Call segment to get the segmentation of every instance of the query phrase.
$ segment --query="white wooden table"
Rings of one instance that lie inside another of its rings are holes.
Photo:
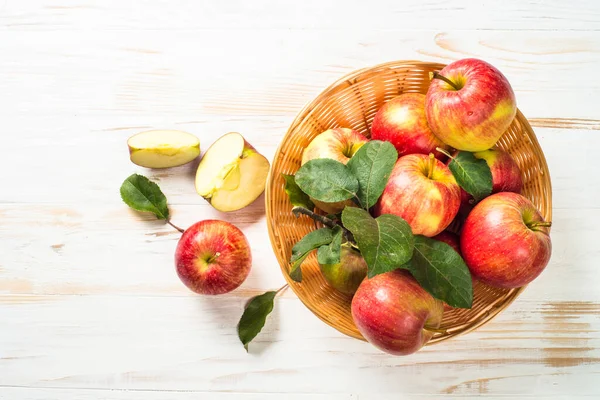
[[[240,1],[0,0],[0,400],[96,399],[143,400],[254,399],[388,399],[502,398],[600,399],[600,246],[599,156],[600,142],[600,4],[596,1],[538,1],[394,0],[364,2],[315,0],[289,2],[274,0]],[[482,57],[500,68],[513,84],[520,109],[530,118],[549,163],[554,191],[553,257],[547,269],[508,310],[478,331],[405,357],[390,357],[323,324],[288,290],[279,301],[264,330],[247,354],[237,340],[235,327],[247,298],[284,283],[269,242],[264,215],[264,196],[244,210],[229,215],[216,212],[193,191],[194,164],[164,171],[145,170],[129,163],[125,138],[147,128],[183,129],[199,136],[204,149],[226,131],[240,131],[269,159],[296,113],[326,86],[351,70],[395,59],[417,59],[446,62],[469,56]],[[219,297],[199,297],[180,284],[173,267],[173,252],[180,234],[152,217],[130,211],[120,200],[118,190],[122,180],[135,171],[157,180],[169,199],[174,223],[184,226],[206,218],[221,218],[237,224],[251,240],[255,262],[249,278],[238,291]]]

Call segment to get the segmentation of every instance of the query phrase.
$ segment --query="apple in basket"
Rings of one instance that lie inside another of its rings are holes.
[[[362,146],[369,141],[368,139],[359,132],[348,128],[336,128],[327,130],[315,137],[304,150],[301,164],[303,165],[309,161],[321,158],[328,158],[347,164],[350,159]],[[330,203],[326,203],[312,199],[315,205],[322,210],[330,214],[335,214],[342,211],[346,205],[350,206],[355,204],[350,200],[344,202]]]
[[[550,222],[546,222],[533,204],[527,199],[519,194],[508,192],[501,192],[490,196],[478,203],[468,216],[464,224],[461,235],[461,250],[465,261],[474,277],[489,285],[504,288],[516,288],[530,283],[542,272],[548,263],[551,255],[551,242],[549,234]]]
[[[367,265],[364,259],[361,255],[359,251],[354,249],[349,243],[342,244],[340,255],[340,262],[335,264],[319,264],[322,274],[330,285],[335,289],[345,294],[353,295],[367,274]]]
[[[434,153],[437,158],[441,158],[445,156],[435,149],[439,147],[444,148],[448,147],[441,140],[436,137],[428,126],[425,114],[425,95],[418,93],[405,93],[394,98],[383,105],[375,115],[371,128],[371,138],[375,140],[383,140],[392,143],[400,156],[417,153],[425,154]]]
[[[431,339],[442,320],[443,308],[443,303],[426,292],[408,272],[401,270],[395,270],[365,280],[359,287],[352,301],[351,310],[354,322],[361,333],[371,344],[388,353],[395,355],[407,355],[415,352]]]
[[[178,276],[187,287],[196,293],[212,295],[227,293],[235,289],[243,283],[250,271],[252,263],[252,259],[250,246],[245,236],[241,230],[228,222],[217,220],[205,220],[196,223],[185,230],[178,243],[175,254],[175,263]]]
[[[432,155],[428,156],[421,154],[412,154],[401,157],[396,163],[386,186],[375,208],[375,215],[388,214],[394,214],[401,217],[411,226],[413,233],[432,237],[443,231],[452,221],[458,212],[460,204],[460,188],[448,167],[438,160]]]
[[[512,87],[504,75],[495,67],[484,61],[472,58],[457,60],[438,72],[434,73],[426,97],[425,111],[429,126],[435,135],[445,143],[458,150],[475,151],[482,151],[491,148],[503,134],[512,122],[516,114],[516,101]]]

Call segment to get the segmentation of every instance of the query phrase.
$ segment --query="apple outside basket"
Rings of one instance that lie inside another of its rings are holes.
[[[351,296],[345,295],[330,287],[321,273],[314,252],[302,264],[303,279],[301,283],[294,282],[288,275],[291,250],[294,244],[315,227],[313,220],[307,217],[295,218],[291,212],[292,206],[284,190],[283,174],[295,174],[300,167],[303,150],[317,135],[330,128],[346,127],[354,129],[369,137],[371,124],[375,114],[383,104],[397,95],[407,92],[426,93],[430,82],[429,73],[443,69],[444,64],[413,61],[395,61],[355,71],[342,78],[327,88],[301,111],[290,126],[275,155],[266,188],[266,209],[268,226],[271,243],[285,279],[302,302],[319,318],[342,333],[358,339],[364,340],[353,321],[350,308]],[[524,184],[522,195],[532,201],[547,221],[551,221],[551,182],[546,161],[532,128],[522,113],[518,110],[515,119],[496,145],[509,152],[520,167]],[[489,321],[512,302],[525,288],[499,289],[476,282],[474,286],[474,300],[472,309],[454,309],[444,312],[441,327],[445,332],[436,334],[427,344],[434,344],[473,330]]]

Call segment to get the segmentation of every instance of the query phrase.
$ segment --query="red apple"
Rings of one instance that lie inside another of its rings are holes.
[[[175,254],[175,263],[178,276],[187,287],[196,293],[212,295],[227,293],[239,287],[244,281],[250,272],[252,261],[250,245],[241,230],[228,222],[216,220],[204,220],[193,225],[184,232],[178,243]]]
[[[473,153],[475,158],[485,160],[489,167],[492,175],[492,193],[507,192],[521,193],[523,183],[520,170],[516,162],[508,152],[500,149],[492,149]],[[473,208],[475,201],[472,196],[461,188],[461,211],[465,210],[465,216]],[[448,163],[452,160],[448,160]]]
[[[448,148],[445,144],[434,135],[428,126],[425,114],[425,95],[418,93],[405,93],[394,98],[383,105],[375,116],[371,128],[371,139],[387,141],[394,145],[400,156],[417,153],[424,154],[434,153],[437,158],[441,158],[445,156],[436,150],[437,147]]]
[[[478,203],[466,219],[461,235],[461,251],[466,263],[474,277],[489,285],[504,288],[514,288],[523,286],[534,280],[544,269],[548,263],[551,255],[551,242],[549,234],[550,223],[545,221],[539,212],[529,200],[519,194],[508,192],[501,192],[490,196]]]
[[[412,154],[401,157],[396,163],[383,193],[375,207],[375,215],[388,214],[394,214],[406,220],[412,228],[413,233],[432,237],[440,233],[452,222],[458,211],[460,204],[460,188],[447,166],[433,157],[420,154]]]
[[[461,255],[460,244],[458,235],[449,231],[444,231],[439,234],[431,238],[443,242],[449,245],[460,255]]]
[[[491,65],[481,60],[470,58],[456,61],[448,65],[435,75],[431,82],[426,97],[425,111],[429,126],[435,135],[445,143],[456,149],[470,151],[481,151],[489,149],[496,143],[512,122],[516,114],[516,102],[514,93],[506,77],[497,69]]]
[[[370,279],[365,279],[358,289],[352,301],[351,310],[354,322],[361,333],[369,342],[381,350],[394,355],[407,355],[415,352],[431,339],[434,333],[430,329],[436,330],[442,321],[443,303],[435,299],[419,285],[416,281],[408,272],[400,270],[390,272],[378,275]]]

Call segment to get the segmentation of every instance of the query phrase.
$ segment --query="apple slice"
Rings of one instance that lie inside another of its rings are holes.
[[[198,138],[191,134],[186,132],[173,130],[152,130],[139,133],[129,138],[128,143],[131,161],[140,166],[150,168],[166,168],[178,166],[185,164],[195,159],[200,153],[200,143]]]
[[[268,160],[260,154],[238,133],[232,132],[221,137],[208,149],[198,167],[195,183],[197,192],[211,204],[217,210],[226,212],[238,210],[248,205],[258,198],[264,190],[270,165]]]

